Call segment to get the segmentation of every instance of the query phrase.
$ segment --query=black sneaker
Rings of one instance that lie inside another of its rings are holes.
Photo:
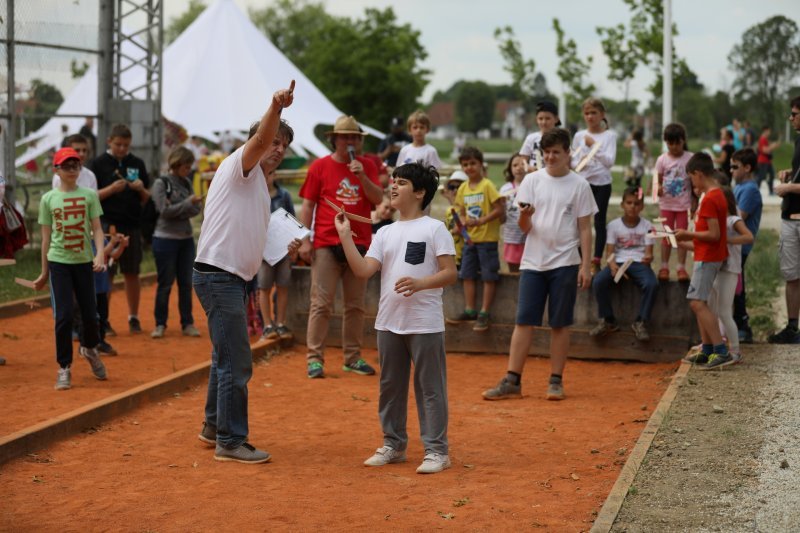
[[[135,334],[141,333],[142,331],[141,325],[139,319],[136,317],[131,317],[128,322],[129,324],[129,332]]]
[[[350,372],[365,376],[370,375],[375,375],[376,372],[374,368],[372,367],[361,358],[353,363],[349,364],[344,364],[342,368],[346,372]]]
[[[477,312],[469,313],[465,311],[461,313],[461,314],[454,318],[445,318],[446,323],[451,324],[459,324],[463,322],[469,322],[476,321],[478,317]]]
[[[481,312],[479,313],[476,321],[473,327],[473,331],[480,332],[487,331],[489,328],[490,321],[488,313]]]
[[[116,337],[117,335],[116,331],[111,327],[110,323],[106,322],[104,326],[105,331],[105,335],[108,337]]]
[[[246,442],[236,448],[227,449],[217,445],[215,452],[214,459],[218,461],[230,461],[248,464],[257,464],[269,462],[272,459],[269,453],[257,449]]]
[[[753,344],[754,340],[753,341],[753,336],[752,329],[748,327],[744,327],[739,329],[739,340],[740,344]]]
[[[202,430],[198,435],[198,439],[203,442],[209,445],[216,446],[216,428],[208,424],[204,420]]]
[[[704,365],[708,363],[710,356],[707,354],[700,352],[690,355],[688,355],[682,359],[685,360],[683,361],[697,365]]]
[[[282,324],[278,324],[275,329],[280,339],[285,340],[289,340],[294,338],[291,331],[286,325]]]
[[[730,365],[734,364],[738,361],[729,353],[725,354],[713,354],[708,357],[708,361],[706,364],[698,366],[698,370],[710,370],[719,368]]]
[[[768,342],[774,344],[800,344],[800,331],[794,328],[788,326],[779,332],[772,334],[768,337]]]
[[[96,348],[98,352],[101,356],[115,356],[119,353],[108,343],[104,341],[101,341]]]

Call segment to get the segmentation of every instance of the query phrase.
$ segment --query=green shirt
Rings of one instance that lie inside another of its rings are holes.
[[[93,190],[81,187],[77,187],[74,191],[64,192],[54,188],[43,195],[41,200],[38,221],[40,225],[50,226],[52,230],[50,245],[47,256],[49,261],[67,264],[79,264],[93,261],[94,255],[90,244],[91,240],[92,220],[99,217],[103,213],[97,193]]]

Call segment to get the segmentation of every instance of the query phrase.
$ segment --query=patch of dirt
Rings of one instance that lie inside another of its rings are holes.
[[[378,379],[341,372],[341,350],[329,350],[326,380],[307,380],[303,350],[297,349],[257,364],[250,385],[250,441],[274,455],[272,464],[243,465],[213,461],[213,451],[197,440],[205,398],[204,385],[141,409],[2,466],[0,476],[0,530],[77,530],[87,527],[112,530],[173,531],[228,530],[424,531],[447,528],[487,531],[530,529],[553,531],[588,531],[622,466],[675,371],[676,364],[570,361],[565,376],[566,402],[550,402],[543,399],[550,364],[546,359],[530,358],[522,381],[528,396],[521,400],[486,402],[479,394],[503,375],[506,355],[469,356],[451,353],[448,358],[451,470],[427,477],[414,473],[423,456],[413,398],[409,402],[409,462],[380,468],[361,466],[382,442],[377,416]],[[11,401],[31,421],[63,411],[62,402],[71,401],[90,384],[105,391],[117,383],[81,382],[70,392],[53,392],[54,362],[48,350],[29,353],[48,369],[38,381],[14,390],[2,386],[0,400],[7,406]],[[131,359],[130,372],[169,357],[150,339],[135,350],[116,339],[125,352],[110,364],[110,375],[133,380],[117,365]],[[198,340],[197,357],[208,357],[208,339]],[[363,351],[367,361],[378,359],[374,350]],[[12,376],[16,362],[1,370]],[[171,337],[187,353],[182,337]],[[49,328],[42,317],[40,331]]]

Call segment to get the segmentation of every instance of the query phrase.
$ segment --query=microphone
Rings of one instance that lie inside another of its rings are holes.
[[[356,155],[355,150],[353,145],[348,145],[347,148],[347,152],[349,156],[351,162],[355,160],[356,159]]]

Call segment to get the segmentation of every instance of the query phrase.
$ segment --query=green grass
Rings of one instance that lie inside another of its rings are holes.
[[[776,329],[773,306],[776,293],[782,281],[777,251],[779,237],[776,231],[769,229],[763,229],[758,232],[755,244],[748,258],[745,269],[747,292],[747,304],[750,317],[750,324],[757,338],[762,338]]]

